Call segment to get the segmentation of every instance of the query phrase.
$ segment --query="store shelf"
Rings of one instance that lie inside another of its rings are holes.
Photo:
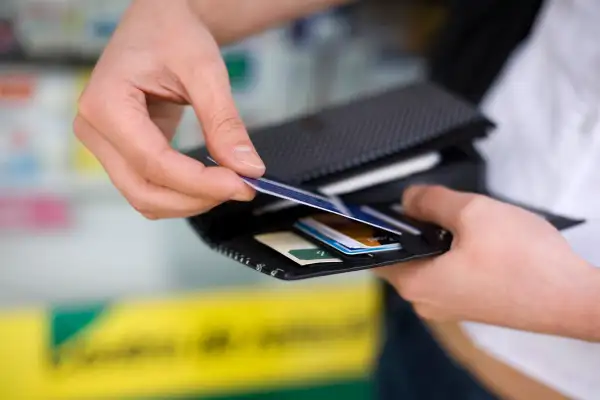
[[[74,174],[54,177],[47,177],[33,181],[29,184],[25,184],[17,185],[0,183],[0,193],[13,197],[28,197],[40,195],[48,195],[57,196],[74,200],[88,200],[95,201],[118,197],[119,193],[115,188],[107,177],[101,176],[91,178],[81,176]]]
[[[95,64],[97,60],[97,57],[89,57],[79,56],[71,54],[61,55],[35,56],[30,56],[16,53],[18,54],[0,54],[0,64],[7,67],[16,66],[23,66],[43,68],[51,67],[52,68],[58,67],[65,68],[92,68]]]

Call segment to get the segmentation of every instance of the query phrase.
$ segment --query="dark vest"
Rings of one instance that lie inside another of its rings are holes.
[[[542,6],[543,0],[447,0],[449,14],[446,25],[441,29],[429,56],[429,72],[430,78],[443,86],[473,102],[478,103],[504,66],[512,52],[529,34]]]

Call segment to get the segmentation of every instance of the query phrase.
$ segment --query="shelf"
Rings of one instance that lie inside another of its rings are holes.
[[[120,195],[116,188],[112,185],[108,178],[99,176],[92,178],[79,176],[74,174],[64,176],[46,177],[36,180],[30,184],[16,185],[0,182],[0,192],[8,194],[11,197],[32,197],[42,195],[48,195],[66,198],[73,200],[104,200],[108,198],[116,198]]]
[[[31,57],[21,53],[16,53],[12,54],[0,54],[0,64],[8,66],[22,66],[24,65],[34,67],[57,67],[80,68],[93,68],[97,61],[97,57],[86,57],[74,55],[60,55],[38,56]]]

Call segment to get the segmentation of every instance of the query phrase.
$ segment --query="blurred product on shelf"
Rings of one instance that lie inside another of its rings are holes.
[[[45,231],[64,230],[71,227],[72,221],[71,205],[67,199],[57,196],[39,194],[41,195],[19,196],[0,196],[0,230],[8,230],[21,232],[26,231]]]
[[[39,165],[31,143],[31,132],[26,125],[25,113],[33,98],[36,83],[34,77],[26,74],[7,74],[0,77],[0,116],[2,133],[0,137],[0,179],[8,184],[30,183],[39,172]]]
[[[370,29],[378,34],[380,47],[393,53],[400,51],[405,54],[424,55],[428,52],[435,38],[446,19],[449,6],[448,1],[439,0],[400,1],[378,0],[370,0],[365,3],[365,13],[370,23]]]
[[[0,55],[9,55],[13,54],[18,51],[18,43],[14,27],[14,22],[12,19],[0,14]]]
[[[86,60],[91,64],[105,45],[116,27],[121,16],[130,1],[118,0],[56,0],[52,1],[38,0],[12,0],[11,5],[11,11],[15,22],[14,27],[24,58],[43,59],[48,57],[53,58],[60,56],[82,60]]]
[[[76,79],[70,71],[52,71],[20,70],[13,68],[0,71],[0,163],[0,188],[21,192],[44,192],[51,191],[59,193],[69,188],[62,187],[73,178],[68,154],[72,145],[71,123],[74,113],[74,104],[77,97]]]
[[[66,136],[61,123],[62,119],[60,110],[64,102],[52,92],[56,89],[54,79],[27,72],[6,71],[0,73],[0,152],[0,230],[33,230],[64,229],[71,225],[70,203],[60,192],[51,187],[51,182],[57,182],[65,174]],[[66,86],[60,83],[61,88]]]

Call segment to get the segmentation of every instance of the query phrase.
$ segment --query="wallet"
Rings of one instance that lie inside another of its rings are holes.
[[[253,143],[267,167],[264,177],[315,192],[321,188],[413,159],[426,154],[436,154],[438,161],[430,167],[387,182],[378,182],[339,194],[339,199],[346,204],[359,204],[382,210],[400,201],[404,188],[413,183],[430,183],[443,184],[458,190],[485,192],[485,165],[472,145],[474,141],[487,135],[495,125],[471,104],[431,83],[423,82],[382,92],[325,109],[320,112],[250,132]],[[401,247],[396,250],[355,255],[347,255],[295,229],[294,224],[298,219],[315,214],[315,209],[300,205],[266,213],[256,212],[281,200],[261,193],[251,202],[226,202],[207,213],[187,219],[200,238],[213,249],[252,269],[281,280],[296,280],[374,268],[442,254],[451,248],[452,235],[441,227],[413,220],[404,215],[396,215],[398,220],[418,228],[419,234],[403,233],[399,238]],[[302,265],[259,241],[255,236],[290,230],[339,261]],[[209,155],[205,147],[187,153],[204,163]],[[569,225],[570,220],[556,219],[564,227]]]

